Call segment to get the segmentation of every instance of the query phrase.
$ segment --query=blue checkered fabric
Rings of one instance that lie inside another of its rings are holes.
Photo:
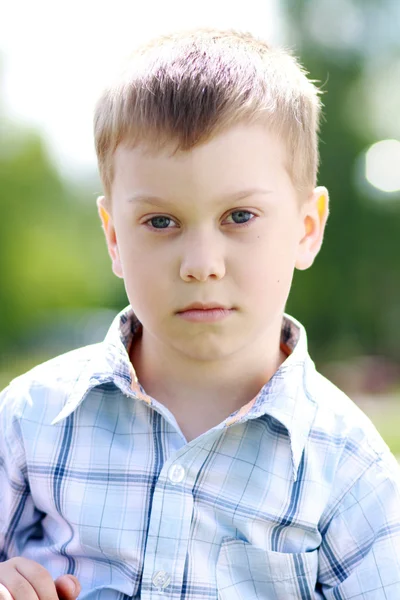
[[[150,398],[137,381],[127,351],[141,325],[129,307],[116,317],[104,342],[73,351],[41,365],[10,383],[0,396],[0,562],[19,555],[39,561],[55,578],[64,573],[76,574],[82,585],[80,600],[270,600],[307,599],[398,600],[400,596],[400,478],[398,464],[368,418],[350,400],[317,372],[308,354],[305,330],[297,321],[285,315],[281,340],[292,350],[289,357],[259,393],[248,411],[238,411],[188,444],[171,412],[154,398]]]

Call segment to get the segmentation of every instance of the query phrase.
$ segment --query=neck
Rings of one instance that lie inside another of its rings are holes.
[[[272,336],[270,330],[267,336],[258,338],[251,347],[219,361],[198,361],[171,348],[166,351],[165,346],[144,330],[141,337],[136,340],[131,349],[131,360],[139,380],[147,394],[167,406],[178,420],[180,414],[183,422],[185,412],[190,420],[196,419],[196,409],[203,419],[207,417],[210,422],[203,426],[216,424],[253,399],[274,374],[286,357],[280,347],[280,322]]]

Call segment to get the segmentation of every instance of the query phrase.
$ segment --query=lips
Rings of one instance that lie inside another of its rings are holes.
[[[215,303],[211,303],[203,304],[195,303],[178,312],[177,314],[178,318],[182,319],[188,322],[200,324],[213,324],[225,321],[229,317],[235,312],[235,308],[227,308]]]
[[[196,302],[189,305],[184,308],[177,311],[179,313],[180,313],[193,310],[201,310],[205,311],[214,309],[229,310],[230,310],[230,308],[215,302],[205,303]]]

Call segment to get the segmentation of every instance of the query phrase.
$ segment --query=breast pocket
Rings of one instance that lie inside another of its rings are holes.
[[[239,540],[228,539],[222,544],[217,563],[216,575],[219,600],[314,600],[318,566],[318,550],[306,553],[282,553],[270,551],[266,551]]]

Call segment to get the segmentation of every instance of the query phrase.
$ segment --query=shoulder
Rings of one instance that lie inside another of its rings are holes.
[[[38,365],[11,381],[0,395],[0,414],[6,412],[10,413],[15,417],[31,417],[49,408],[51,413],[59,411],[62,407],[78,380],[86,373],[89,379],[90,364],[100,353],[102,344],[98,343],[67,352]]]
[[[375,426],[367,415],[358,407],[356,403],[330,381],[315,370],[308,389],[317,406],[314,428],[318,431],[332,437],[336,442],[355,443],[358,449],[371,454],[371,458],[376,458],[388,451],[388,447],[378,432]]]
[[[309,442],[309,451],[312,456],[324,464],[322,468],[324,476],[331,486],[331,500],[334,506],[338,501],[361,481],[370,481],[372,485],[381,478],[392,480],[398,489],[400,480],[400,469],[394,456],[372,422],[362,410],[345,394],[331,382],[315,371],[307,390],[317,405],[314,422],[310,431]]]

